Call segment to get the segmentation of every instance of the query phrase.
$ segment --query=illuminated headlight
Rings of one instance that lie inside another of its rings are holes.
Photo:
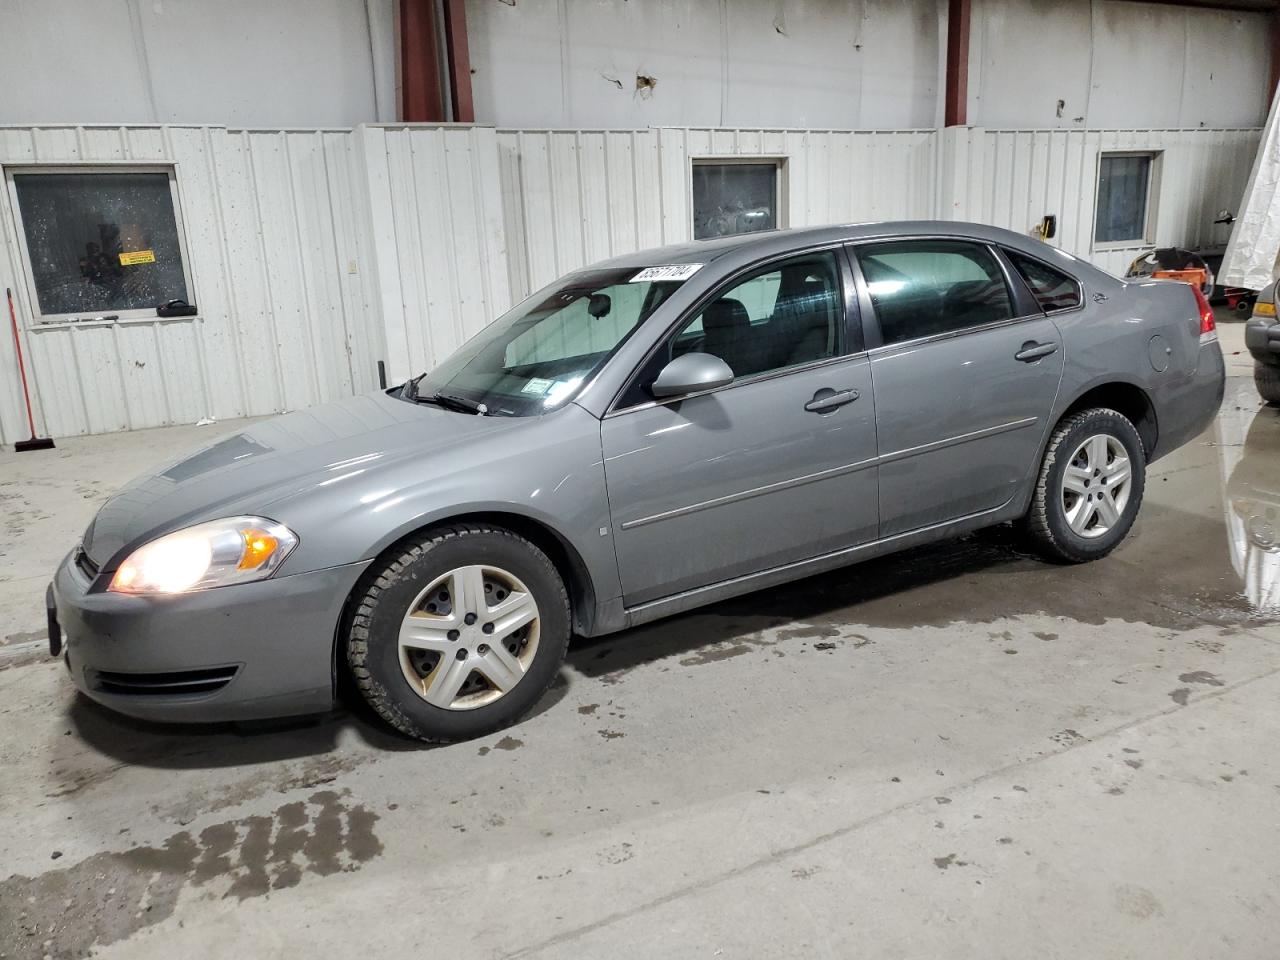
[[[260,580],[269,577],[298,543],[296,535],[286,527],[273,521],[257,517],[235,517],[201,524],[163,536],[135,550],[117,569],[108,588],[112,592],[131,594],[174,594]]]

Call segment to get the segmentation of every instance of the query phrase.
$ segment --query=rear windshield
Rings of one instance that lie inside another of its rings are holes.
[[[416,387],[418,397],[428,398],[440,392],[484,405],[489,415],[534,416],[567,404],[604,362],[697,268],[691,265],[683,268],[631,268],[587,271],[569,275],[515,307],[423,377]]]

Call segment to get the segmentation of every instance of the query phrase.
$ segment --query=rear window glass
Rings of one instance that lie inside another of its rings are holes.
[[[1079,285],[1072,277],[1039,261],[1010,250],[1005,250],[1015,268],[1026,282],[1041,308],[1046,312],[1077,307],[1081,305],[1081,293]]]
[[[1002,271],[992,253],[980,244],[964,241],[928,239],[859,244],[855,249],[879,323],[883,343],[887,345],[986,325],[1013,318],[1013,309]]]

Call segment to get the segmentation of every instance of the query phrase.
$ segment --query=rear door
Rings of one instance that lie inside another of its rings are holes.
[[[875,392],[880,464],[880,537],[886,537],[998,509],[1022,488],[1037,460],[1063,370],[1063,349],[1057,327],[1038,307],[1021,281],[1014,281],[996,250],[978,241],[924,238],[860,243],[851,248],[860,270],[868,311],[869,356]]]

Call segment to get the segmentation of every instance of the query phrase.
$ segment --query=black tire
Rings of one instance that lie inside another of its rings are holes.
[[[1255,361],[1254,368],[1254,378],[1256,387],[1263,400],[1269,404],[1280,404],[1280,368]]]
[[[1145,486],[1146,459],[1140,436],[1131,422],[1117,411],[1105,408],[1093,408],[1067,416],[1054,429],[1044,455],[1031,504],[1023,523],[1024,529],[1034,549],[1045,558],[1056,562],[1079,563],[1095,560],[1108,555],[1127,536],[1140,508]],[[1063,481],[1069,458],[1086,439],[1100,434],[1107,435],[1123,444],[1131,465],[1130,491],[1119,520],[1104,533],[1092,538],[1079,535],[1068,524],[1063,497]]]
[[[551,561],[536,545],[512,532],[498,527],[466,524],[435,528],[398,545],[376,562],[357,589],[346,626],[347,660],[355,686],[375,712],[400,732],[424,741],[450,742],[475,738],[513,724],[533,707],[554,681],[565,656],[571,632],[569,602],[564,583]],[[532,594],[538,608],[539,639],[530,664],[519,682],[493,702],[467,710],[446,709],[427,702],[410,686],[401,663],[398,638],[401,624],[414,600],[432,581],[456,568],[480,563],[496,566],[518,577]]]

